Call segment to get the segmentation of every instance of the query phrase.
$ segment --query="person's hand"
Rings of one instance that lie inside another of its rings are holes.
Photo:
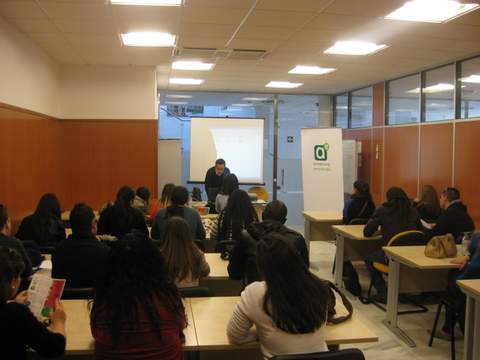
[[[467,256],[461,256],[463,257],[458,257],[450,261],[450,263],[454,264],[459,265],[459,269],[462,270],[467,265],[469,261],[469,257]]]
[[[64,324],[66,320],[66,314],[64,310],[63,306],[59,300],[57,298],[55,308],[51,315],[52,324]]]
[[[28,291],[26,290],[19,292],[16,296],[14,300],[16,303],[26,305],[28,306],[29,305],[28,296]]]

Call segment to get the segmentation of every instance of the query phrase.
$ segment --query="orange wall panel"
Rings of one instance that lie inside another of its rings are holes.
[[[455,186],[460,190],[462,199],[468,207],[470,215],[472,216],[478,229],[480,225],[480,188],[479,184],[480,172],[480,158],[478,150],[480,135],[480,120],[473,122],[460,122],[456,124],[455,137]]]
[[[453,124],[449,123],[443,124],[440,123],[436,124],[421,126],[420,149],[420,192],[423,185],[432,185],[436,188],[437,192],[441,192],[445,188],[452,185],[453,140]]]
[[[383,185],[383,164],[384,150],[383,152],[384,145],[383,132],[383,128],[372,128],[372,152],[371,175],[371,181],[370,185],[371,193],[375,203],[377,206],[382,202],[384,198]]]
[[[361,165],[358,171],[358,178],[363,181],[370,183],[371,179],[371,173],[372,153],[371,149],[372,143],[372,138],[371,129],[357,129],[353,130],[346,130],[343,134],[343,138],[347,140],[354,140],[362,142]]]
[[[417,196],[418,164],[418,151],[419,147],[418,134],[418,126],[407,126],[403,127],[386,127],[384,141],[385,145],[384,152],[385,159],[384,164],[384,191],[386,192],[390,187],[395,186],[403,188],[409,197],[414,198]]]
[[[384,94],[385,88],[385,83],[378,83],[373,86],[373,126],[384,126],[385,122],[384,99],[385,93]]]

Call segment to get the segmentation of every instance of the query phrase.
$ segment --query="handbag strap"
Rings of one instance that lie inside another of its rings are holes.
[[[368,203],[368,199],[367,199],[364,204],[361,210],[357,216],[359,218],[361,218],[361,214],[362,216],[367,207]]]
[[[348,299],[338,288],[335,284],[330,281],[328,281],[328,285],[334,292],[338,293],[341,299],[343,304],[349,313],[347,315],[334,318],[328,319],[328,322],[332,324],[338,324],[343,322],[346,321],[352,317],[353,311],[353,307],[351,303]]]

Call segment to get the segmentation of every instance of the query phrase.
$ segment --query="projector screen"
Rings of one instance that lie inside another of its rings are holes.
[[[263,184],[263,151],[264,119],[232,118],[201,118],[191,117],[190,158],[190,182],[204,182],[207,170],[214,165],[216,159],[222,158],[226,161],[226,165],[238,178],[240,183],[246,183]]]

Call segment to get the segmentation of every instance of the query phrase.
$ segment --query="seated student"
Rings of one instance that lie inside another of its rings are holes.
[[[23,281],[25,281],[29,278],[32,273],[32,266],[29,258],[21,241],[15,237],[11,236],[11,223],[10,219],[8,215],[7,209],[4,205],[0,204],[0,246],[15,249],[20,255],[24,264],[24,271],[21,276]]]
[[[22,292],[16,296],[21,279],[21,275],[24,271],[24,266],[22,258],[18,252],[10,248],[0,247],[0,334],[1,359],[27,360],[27,347],[33,349],[41,356],[50,358],[61,356],[64,352],[66,343],[65,326],[66,315],[61,304],[57,302],[55,310],[51,314],[51,324],[48,328],[35,317],[27,306],[28,296],[26,291]]]
[[[216,198],[215,207],[216,211],[220,214],[225,208],[227,204],[229,196],[231,195],[233,191],[239,189],[239,183],[237,178],[235,174],[229,174],[223,178],[222,185],[220,189],[219,193]]]
[[[33,240],[40,246],[51,245],[55,245],[66,238],[65,228],[61,219],[61,215],[60,204],[55,194],[47,193],[42,196],[34,213],[28,216],[23,219],[17,232],[16,237],[22,240]]]
[[[165,227],[167,222],[170,217],[177,216],[184,218],[189,225],[193,240],[194,239],[205,240],[206,234],[200,215],[197,210],[187,207],[186,205],[189,199],[189,194],[187,189],[182,186],[177,186],[172,190],[171,201],[171,205],[165,209],[160,210],[157,214],[152,225],[151,235],[153,239],[164,239]]]
[[[460,289],[456,282],[457,280],[476,279],[480,279],[480,233],[476,233],[472,238],[469,249],[469,255],[452,260],[451,262],[459,265],[460,269],[451,272],[449,278],[447,290],[448,297],[449,297],[454,305],[455,317],[459,324],[462,332],[464,332],[465,322],[466,296]],[[451,338],[450,334],[455,325],[452,321],[452,308],[448,307],[445,313],[445,321],[443,327],[436,332],[435,337],[447,340]]]
[[[155,218],[159,210],[162,209],[166,208],[171,205],[171,196],[172,192],[175,187],[176,186],[172,183],[168,183],[163,186],[161,197],[159,201],[153,206],[150,214],[150,218],[153,219]]]
[[[277,355],[320,352],[327,351],[326,338],[326,326],[329,297],[327,287],[323,282],[310,272],[295,250],[282,235],[271,233],[264,238],[258,244],[258,261],[259,269],[264,281],[251,283],[242,293],[240,301],[236,306],[227,326],[227,335],[230,342],[234,344],[242,344],[259,339],[262,355],[267,358]]]
[[[143,186],[137,189],[135,197],[132,206],[140,211],[147,218],[149,218],[150,214],[150,206],[149,202],[150,196],[150,191],[147,187]]]
[[[94,296],[91,314],[91,329],[95,343],[94,358],[98,360],[105,359],[183,359],[182,343],[185,339],[182,332],[186,325],[186,317],[184,307],[175,284],[168,275],[164,259],[152,241],[141,232],[135,232],[114,243],[109,253],[101,276],[94,289]]]
[[[424,185],[422,189],[422,193],[420,198],[418,201],[414,201],[414,206],[418,212],[421,219],[427,223],[436,223],[441,213],[441,209],[439,199],[437,193],[435,189],[432,185]]]
[[[204,253],[193,242],[188,224],[182,217],[171,217],[166,224],[164,237],[161,251],[166,262],[166,266],[170,275],[175,281],[178,287],[191,287],[199,285],[199,279],[207,276],[210,272],[210,267],[206,261]]]
[[[247,192],[238,188],[237,190],[233,191],[229,197],[227,205],[223,212],[218,216],[218,222],[217,233],[213,235],[214,239],[218,241],[229,240],[239,240],[241,231],[248,227],[252,222],[258,222],[258,217]]]
[[[84,203],[79,203],[74,206],[70,213],[70,222],[72,230],[72,235],[57,246],[53,252],[52,257],[52,277],[66,279],[66,287],[71,288],[93,287],[97,277],[103,269],[103,264],[110,248],[96,239],[97,227],[97,223],[93,209]]]
[[[396,187],[392,187],[387,192],[387,201],[376,210],[364,228],[364,236],[368,237],[373,236],[380,226],[382,232],[383,244],[387,245],[388,241],[394,236],[404,231],[421,229],[421,222],[417,211],[413,208],[409,199],[404,191],[400,188]],[[388,259],[382,249],[368,256],[365,260],[368,269],[375,289],[377,294],[374,300],[380,302],[386,303],[386,287],[385,282],[380,272],[373,267],[373,262],[379,262],[383,264],[388,264]]]
[[[285,204],[277,199],[267,204],[263,214],[263,222],[250,224],[245,231],[243,231],[239,240],[234,246],[230,256],[228,270],[230,278],[236,280],[242,280],[247,284],[260,279],[257,266],[257,243],[265,236],[273,233],[282,235],[285,239],[295,250],[300,257],[307,268],[309,268],[309,254],[304,237],[299,233],[288,228],[284,225],[287,219],[287,208]]]
[[[450,187],[444,190],[440,198],[440,205],[444,210],[438,219],[434,227],[426,232],[426,238],[428,240],[435,236],[439,235],[452,234],[457,241],[461,241],[461,237],[464,232],[472,232],[475,228],[475,226],[472,219],[467,212],[467,207],[460,201],[460,192],[455,188]]]
[[[98,235],[111,235],[117,237],[118,239],[122,238],[125,234],[129,233],[133,230],[137,230],[147,235],[148,235],[148,229],[144,217],[140,211],[132,207],[132,205],[135,195],[133,189],[127,186],[123,186],[117,193],[117,197],[114,204],[108,206],[100,213],[100,217],[98,223]]]
[[[353,193],[350,199],[346,203],[343,210],[343,223],[348,224],[354,219],[369,219],[372,215],[375,210],[375,205],[372,199],[369,188],[368,184],[360,180],[354,182],[353,187]]]

